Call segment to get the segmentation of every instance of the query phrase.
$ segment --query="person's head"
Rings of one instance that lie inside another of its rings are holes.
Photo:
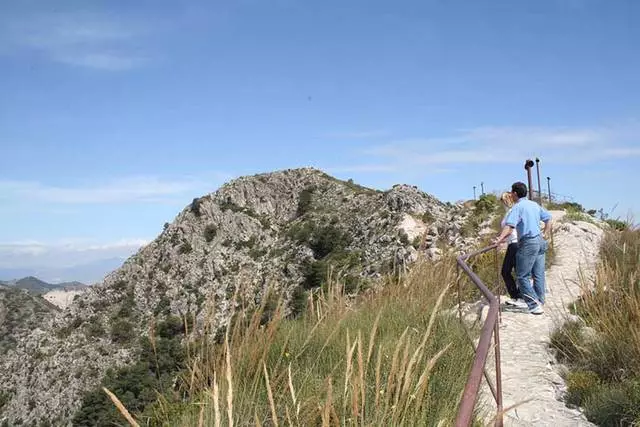
[[[512,191],[512,195],[513,193],[517,198],[518,199],[522,198],[526,198],[527,194],[527,185],[521,182],[514,182],[511,187]]]
[[[508,208],[512,207],[514,203],[514,199],[512,193],[510,192],[503,192],[500,198],[505,207]]]

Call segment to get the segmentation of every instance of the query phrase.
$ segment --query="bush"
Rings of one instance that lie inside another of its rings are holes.
[[[94,317],[90,318],[88,323],[86,327],[86,332],[87,336],[92,337],[101,337],[105,335],[105,330],[99,318],[94,316]]]
[[[191,204],[190,209],[191,207],[191,212],[193,212],[195,216],[199,217],[201,214],[201,199],[199,198],[194,198]]]
[[[112,322],[110,335],[112,340],[117,343],[122,344],[129,343],[134,337],[134,327],[132,323],[125,319],[115,320],[117,321]]]
[[[130,412],[137,415],[141,418],[150,418],[155,411],[151,410],[159,393],[165,393],[165,404],[175,402],[180,396],[173,388],[177,373],[184,368],[185,352],[180,343],[183,331],[180,319],[170,317],[164,322],[159,322],[157,326],[158,333],[153,344],[148,338],[141,339],[137,353],[137,361],[132,365],[115,370],[110,369],[102,380],[100,385],[85,394],[82,398],[80,407],[73,417],[73,425],[83,427],[117,425],[123,425],[123,419],[107,395],[103,391],[101,387],[105,387],[116,395]]]
[[[575,371],[573,372],[569,372],[566,379],[567,391],[566,401],[571,404],[580,405],[590,396],[597,391],[600,384],[600,378],[594,371]]]
[[[1,391],[0,392],[0,413],[5,405],[11,400],[11,394],[7,392]]]
[[[303,264],[303,268],[304,280],[303,284],[304,288],[308,289],[320,287],[325,280],[327,275],[328,265],[325,261],[309,261]]]
[[[609,226],[615,230],[619,231],[623,231],[629,229],[630,227],[629,223],[616,219],[606,219],[605,221]]]
[[[619,384],[611,384],[602,386],[589,396],[584,403],[585,414],[588,419],[600,426],[608,427],[629,426],[638,426],[640,421],[640,383],[630,381]]]
[[[574,313],[582,317],[596,338],[588,338],[576,323],[567,323],[552,335],[552,344],[558,351],[558,357],[567,363],[573,373],[567,376],[570,388],[568,398],[573,401],[584,406],[587,417],[598,425],[617,426],[627,426],[640,419],[640,289],[638,279],[640,275],[640,231],[627,230],[619,231],[611,230],[605,234],[600,247],[600,263],[596,268],[595,283],[583,284],[583,295],[574,304]]]
[[[574,202],[568,202],[556,203],[552,202],[547,204],[547,209],[552,210],[564,210],[568,213],[573,212],[584,212],[584,208],[581,204]]]
[[[496,195],[491,193],[487,193],[480,196],[475,203],[475,210],[476,214],[490,214],[494,212],[500,205],[500,204]]]
[[[235,245],[236,249],[241,250],[245,248],[249,248],[249,249],[253,248],[256,244],[257,240],[256,236],[252,236],[248,239],[243,241],[239,241],[235,243]]]
[[[181,254],[187,254],[191,252],[192,251],[192,247],[190,243],[186,241],[184,241],[179,248],[179,251],[177,251]]]
[[[210,242],[215,238],[217,231],[217,226],[213,224],[209,224],[205,227],[204,231],[204,235],[206,242]]]
[[[428,225],[433,223],[434,221],[435,223],[435,218],[433,214],[429,211],[425,211],[421,217],[421,219],[424,223]]]
[[[340,250],[346,247],[350,244],[349,236],[333,224],[330,224],[316,229],[309,243],[309,245],[313,252],[316,259],[321,259],[328,255],[333,251]]]
[[[398,233],[398,237],[401,244],[405,246],[409,245],[409,238],[407,233],[402,229],[400,229]]]
[[[590,216],[582,212],[576,211],[567,211],[566,215],[561,219],[564,221],[579,221],[588,222],[594,224],[596,224],[595,223],[594,219]]]
[[[312,199],[314,188],[306,188],[300,192],[298,202],[296,214],[297,217],[301,217],[311,210],[312,206]]]

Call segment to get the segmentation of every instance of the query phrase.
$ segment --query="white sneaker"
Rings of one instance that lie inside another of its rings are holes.
[[[521,299],[509,299],[505,301],[505,304],[512,306],[517,308],[526,309],[528,308],[527,304]]]
[[[544,314],[544,310],[541,305],[537,305],[537,306],[531,309],[529,309],[529,313],[536,315],[539,315]]]

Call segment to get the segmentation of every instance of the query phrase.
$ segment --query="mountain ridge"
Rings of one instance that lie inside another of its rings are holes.
[[[5,281],[0,280],[0,284],[9,287],[26,290],[38,294],[43,294],[52,290],[79,290],[87,288],[88,286],[78,281],[65,282],[52,284],[33,276],[27,276],[23,278]]]
[[[462,248],[473,244],[475,239],[462,236],[461,229],[468,213],[462,205],[446,204],[412,186],[397,185],[386,191],[369,189],[348,181],[341,181],[316,169],[304,168],[238,178],[220,187],[217,191],[195,199],[179,213],[157,238],[133,255],[118,269],[77,297],[71,305],[35,330],[0,363],[0,390],[10,396],[0,415],[11,421],[68,423],[83,404],[82,397],[99,383],[109,368],[117,369],[134,363],[139,353],[137,338],[148,336],[150,323],[176,316],[193,318],[196,329],[204,327],[206,315],[214,335],[225,328],[238,304],[249,309],[262,301],[270,289],[291,303],[322,285],[328,273],[348,286],[350,291],[376,286],[376,280],[394,269],[410,265],[419,255],[419,247],[428,256],[437,258],[442,247]],[[29,351],[38,348],[39,358],[32,357]],[[295,313],[295,304],[289,304],[290,313]]]

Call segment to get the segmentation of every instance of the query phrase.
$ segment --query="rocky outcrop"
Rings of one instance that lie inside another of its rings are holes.
[[[237,303],[247,306],[259,303],[269,288],[289,300],[295,292],[306,292],[321,284],[329,270],[334,279],[342,281],[352,289],[375,284],[376,279],[395,268],[409,265],[423,251],[427,256],[438,257],[444,248],[459,249],[474,243],[474,238],[463,238],[460,231],[468,211],[460,204],[445,204],[412,186],[398,185],[384,192],[362,187],[350,181],[340,181],[317,170],[306,168],[239,178],[221,187],[218,191],[193,200],[157,238],[134,255],[100,284],[77,296],[65,311],[38,326],[1,360],[0,367],[0,389],[8,398],[0,411],[0,420],[35,422],[43,420],[60,425],[68,424],[84,392],[98,384],[108,368],[117,368],[131,363],[135,356],[137,337],[147,334],[151,320],[171,315],[188,316],[201,324],[206,313],[212,313],[214,330],[224,330]]]

